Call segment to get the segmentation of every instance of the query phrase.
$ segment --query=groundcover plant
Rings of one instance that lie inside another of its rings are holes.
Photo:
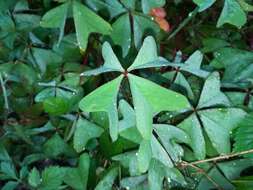
[[[253,1],[248,0],[68,0],[0,0],[0,189],[5,190],[58,190],[62,189],[87,190],[213,190],[253,190],[253,42],[252,21]]]

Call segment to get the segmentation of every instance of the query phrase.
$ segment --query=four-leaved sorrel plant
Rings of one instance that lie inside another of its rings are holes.
[[[79,106],[84,112],[105,112],[108,114],[109,122],[110,135],[113,141],[117,140],[119,132],[119,127],[117,105],[117,97],[121,82],[124,77],[128,79],[130,86],[136,118],[136,125],[138,130],[141,135],[142,139],[140,143],[139,154],[138,158],[139,168],[141,172],[145,172],[148,168],[152,153],[152,141],[155,139],[152,134],[153,128],[153,116],[163,111],[182,111],[187,109],[190,105],[186,97],[180,94],[162,87],[146,79],[136,76],[130,72],[136,69],[140,69],[150,67],[158,67],[172,64],[157,56],[157,49],[155,41],[152,37],[147,37],[144,41],[142,46],[136,58],[131,66],[126,71],[121,65],[114,53],[109,43],[105,42],[102,51],[105,62],[103,66],[97,69],[83,73],[81,75],[95,75],[106,72],[116,71],[121,72],[120,76],[98,88],[89,94],[80,101]],[[165,164],[171,167],[172,165],[171,160]]]
[[[150,140],[153,128],[152,125],[154,115],[162,111],[181,111],[190,107],[186,98],[182,95],[162,87],[143,78],[131,74],[131,71],[144,68],[161,66],[166,64],[166,61],[157,55],[157,49],[155,41],[152,37],[147,37],[144,41],[142,46],[136,58],[131,66],[126,71],[121,65],[114,53],[111,47],[108,43],[104,43],[102,51],[105,63],[101,68],[83,73],[82,75],[95,75],[106,72],[116,71],[122,73],[117,78],[105,84],[94,91],[81,100],[79,106],[83,111],[90,112],[97,112],[102,111],[108,114],[110,130],[110,135],[113,141],[117,140],[118,134],[118,121],[117,100],[117,96],[122,79],[125,77],[129,80],[133,101],[134,107],[136,114],[137,127],[144,140]],[[156,60],[159,63],[156,65]]]

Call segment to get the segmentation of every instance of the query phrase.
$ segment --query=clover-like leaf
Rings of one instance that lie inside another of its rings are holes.
[[[205,130],[208,136],[211,141],[214,148],[221,154],[225,154],[229,153],[231,148],[230,141],[230,133],[244,117],[245,116],[245,112],[243,110],[235,108],[229,108],[225,109],[219,108],[221,109],[214,109],[204,110],[199,112],[200,118],[203,124]]]
[[[176,143],[184,143],[188,144],[190,139],[189,138],[187,134],[182,130],[178,128],[171,125],[161,124],[155,124],[154,127],[154,129],[161,141],[161,142],[172,159],[173,160],[176,162],[180,161],[180,160],[183,155],[183,148],[178,144]]]
[[[77,152],[80,152],[84,150],[87,143],[90,139],[96,138],[100,136],[103,132],[103,129],[92,123],[82,118],[79,118],[76,125],[76,129],[74,135],[73,144],[74,142],[74,147]]]
[[[78,166],[75,168],[66,168],[66,174],[63,179],[65,183],[72,187],[73,189],[80,190],[84,190],[86,189],[89,175],[90,163],[90,159],[88,154],[85,153],[81,155],[79,159]]]
[[[228,99],[225,95],[225,94],[220,91],[220,78],[218,73],[214,72],[209,76],[205,82],[204,86],[202,90],[200,98],[198,104],[198,108],[211,107],[209,106],[220,105],[230,105],[230,103]]]
[[[235,141],[233,151],[236,152],[244,151],[252,149],[252,143],[253,125],[253,114],[249,114],[238,124],[238,128],[235,130],[234,139]],[[249,157],[252,158],[253,156],[252,154],[246,154],[245,157]]]
[[[182,67],[180,67],[180,70],[186,71],[190,73],[200,77],[205,78],[209,75],[209,72],[205,71],[201,69],[201,65],[203,58],[203,54],[199,51],[195,51],[184,63]]]
[[[221,14],[218,21],[217,26],[219,27],[226,23],[228,23],[236,26],[239,28],[240,28],[246,23],[247,19],[246,13],[243,10],[239,3],[235,0],[225,0],[225,3]]]
[[[206,78],[209,74],[209,72],[202,69],[201,68],[201,64],[203,59],[203,55],[200,51],[196,51],[183,63],[181,63],[181,52],[178,52],[176,57],[174,63],[167,63],[167,66],[170,66],[176,68],[177,70],[176,74],[181,71],[184,71],[190,73],[194,75],[202,78]]]
[[[64,33],[65,24],[68,13],[68,11],[70,6],[70,2],[67,2],[50,10],[43,16],[41,21],[40,24],[42,27],[51,28],[60,28],[60,33],[58,43],[62,40]]]
[[[107,72],[117,71],[120,72],[124,72],[124,70],[115,54],[114,53],[109,43],[107,42],[106,41],[103,45],[102,49],[102,53],[105,63],[104,61],[104,65],[99,68],[92,70],[84,72],[81,75],[85,76],[96,75]]]
[[[110,134],[111,138],[115,141],[117,139],[118,135],[118,118],[117,103],[117,99],[118,91],[123,77],[121,74],[120,76],[113,80],[96,89],[96,90],[92,92],[82,99],[79,104],[80,109],[87,112],[105,112],[108,114],[109,122]]]
[[[139,150],[138,150],[137,154],[138,168],[141,173],[143,173],[147,171],[149,167],[149,164],[151,160],[152,156],[152,151],[151,144],[150,140],[145,140],[144,138],[140,144]]]
[[[212,6],[215,2],[217,0],[193,0],[193,2],[199,6],[199,12],[201,12]]]
[[[98,33],[106,35],[108,35],[111,33],[112,29],[109,23],[106,22],[106,21],[82,4],[74,0],[73,5],[73,15],[75,24],[77,39],[79,46],[81,50],[85,51],[88,42],[88,38],[90,33]]]
[[[203,132],[206,133],[211,142],[212,145],[216,150],[219,154],[230,153],[230,134],[233,129],[237,126],[238,122],[244,118],[245,113],[242,109],[236,108],[229,108],[231,107],[224,108],[224,105],[229,107],[229,102],[227,98],[220,90],[220,83],[218,73],[212,73],[207,79],[202,90],[202,91],[197,108],[193,110],[191,114],[178,125],[181,128],[189,135],[190,139],[190,145],[193,150],[197,159],[203,159],[206,154],[206,144]]]
[[[145,139],[150,139],[151,135],[153,122],[152,119],[154,115],[162,111],[178,111],[189,108],[189,104],[186,98],[182,95],[172,91],[164,88],[152,82],[137,76],[130,74],[128,76],[130,84],[131,92],[133,97],[134,107],[136,115],[137,128]]]
[[[129,15],[127,14],[123,14],[125,15],[120,16],[112,25],[113,30],[111,34],[111,37],[113,41],[116,45],[118,45],[122,47],[122,51],[123,57],[125,57],[129,51],[129,50],[131,46],[131,31]],[[124,35],[121,34],[124,33]]]
[[[156,42],[155,41],[153,37],[149,36],[145,38],[142,46],[138,53],[138,54],[131,66],[126,70],[129,71],[129,72],[133,70],[138,68],[139,69],[143,67],[141,66],[150,62],[152,62],[158,59],[157,50]]]

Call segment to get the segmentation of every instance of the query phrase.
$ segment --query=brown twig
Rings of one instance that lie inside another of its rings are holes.
[[[251,153],[253,153],[253,149],[249,149],[251,150],[242,151],[242,152],[233,153],[225,155],[222,155],[217,157],[201,160],[192,162],[189,164],[193,164],[193,165],[209,162],[215,162],[228,159],[239,156]]]
[[[205,176],[218,190],[222,190],[222,188],[207,174],[203,169],[196,166],[194,164],[183,161],[181,164],[181,165],[185,166],[189,166],[196,170],[197,172]]]

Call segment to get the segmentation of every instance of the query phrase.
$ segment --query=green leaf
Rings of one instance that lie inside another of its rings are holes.
[[[241,177],[232,181],[235,186],[236,186],[236,190],[251,190],[253,187],[253,176],[243,176],[245,177]]]
[[[118,122],[117,101],[117,96],[120,84],[123,77],[121,74],[120,76],[113,80],[96,89],[96,90],[92,92],[82,99],[79,104],[80,109],[87,112],[105,112],[108,114],[109,120],[110,135],[113,141],[117,140],[118,134]]]
[[[0,170],[4,177],[5,178],[7,179],[18,180],[18,178],[16,170],[14,164],[11,162],[4,161],[0,163]]]
[[[76,2],[75,0],[73,3],[73,13],[76,31],[77,39],[79,46],[81,50],[85,51],[88,42],[88,38],[91,32],[92,33],[98,33],[106,35],[110,34],[112,29],[109,23],[108,23],[81,3]]]
[[[121,46],[123,57],[125,57],[129,51],[131,46],[131,30],[129,16],[128,14],[123,14],[125,15],[120,16],[112,25],[113,30],[111,34],[111,37],[114,43],[117,45]],[[125,34],[122,36],[123,32]]]
[[[16,27],[15,29],[15,24],[11,17],[10,16],[6,14],[1,14],[0,12],[0,27],[1,31],[0,34],[0,38],[3,44],[7,47],[12,49],[14,44],[15,39],[17,35],[17,33],[15,33]],[[1,2],[0,4],[1,6]]]
[[[150,164],[150,167],[148,173],[148,182],[150,189],[155,189],[160,190],[164,189],[163,182],[165,178],[168,181],[169,185],[172,185],[172,180],[181,184],[182,185],[186,184],[186,183],[183,176],[182,175],[176,168],[171,168],[165,167],[165,165],[158,161],[154,159],[153,159]]]
[[[151,105],[149,104],[145,98],[141,93],[137,87],[132,81],[130,77],[130,83],[131,93],[133,97],[134,108],[136,115],[136,125],[138,130],[143,138],[148,140],[149,139],[150,139],[152,134],[152,130],[153,126],[152,127],[153,121],[153,113]]]
[[[247,79],[252,78],[253,74],[253,68],[252,64],[253,58],[253,54],[251,51],[247,51],[234,48],[223,48],[215,52],[215,60],[216,60],[222,64],[225,68],[225,72],[223,78],[223,82],[227,84],[228,83],[241,83],[246,82]]]
[[[225,109],[219,108],[220,109],[216,109],[204,110],[199,112],[200,117],[206,132],[211,141],[214,148],[221,154],[225,154],[230,153],[230,133],[244,117],[245,116],[245,112],[243,110],[235,108],[229,108]]]
[[[27,31],[31,31],[31,30],[36,28],[40,26],[39,25],[41,17],[38,15],[33,14],[19,13],[14,13],[13,16],[15,20],[15,25],[17,30]]]
[[[50,10],[43,16],[41,21],[40,24],[42,27],[53,28],[60,28],[60,33],[58,43],[59,44],[63,37],[64,33],[65,24],[68,13],[69,8],[70,4],[71,3],[67,2]]]
[[[163,185],[163,181],[165,174],[164,164],[163,166],[159,161],[153,160],[152,159],[150,166],[150,168],[148,172],[148,181],[150,189],[158,190],[162,190]]]
[[[204,86],[202,90],[200,98],[197,107],[200,108],[208,107],[216,105],[230,105],[230,103],[228,99],[220,90],[220,80],[219,75],[216,71],[209,76],[205,82]]]
[[[4,143],[0,143],[0,161],[11,161],[11,159],[6,149],[3,144]]]
[[[76,125],[76,130],[75,130],[73,142],[75,150],[78,152],[80,152],[84,150],[87,143],[90,139],[96,138],[100,136],[103,132],[104,130],[96,125],[82,118],[79,118]]]
[[[204,190],[209,190],[217,188],[217,186],[222,189],[231,190],[235,190],[234,186],[232,185],[228,179],[224,177],[222,173],[215,167],[210,170],[209,171],[207,175],[211,178],[213,182],[212,182],[206,177],[201,178],[201,179],[196,189],[197,190],[201,190],[206,189]]]
[[[19,183],[15,181],[9,181],[6,183],[5,184],[1,189],[4,190],[13,190],[17,187]]]
[[[123,119],[119,121],[119,126],[120,130],[123,130],[136,125],[135,117],[135,113],[134,110],[129,104],[126,100],[122,99],[119,102],[119,108],[121,115],[122,113]]]
[[[57,54],[51,50],[49,50],[38,48],[32,48],[32,51],[31,51],[33,55],[32,55],[35,61],[35,63],[41,72],[43,75],[49,67],[58,67],[62,62],[62,58]]]
[[[161,141],[161,142],[170,156],[175,162],[179,162],[180,161],[182,156],[183,156],[183,148],[178,144],[176,143],[183,143],[188,144],[190,139],[189,138],[187,134],[182,130],[178,128],[171,125],[161,124],[155,124],[154,127],[156,133]]]
[[[203,58],[203,54],[199,51],[195,51],[184,63],[182,67],[180,67],[180,70],[189,72],[190,73],[200,77],[205,78],[209,75],[209,72],[202,70],[201,69],[201,65]]]
[[[206,152],[205,145],[206,145],[204,137],[202,133],[201,125],[196,115],[197,114],[192,114],[186,119],[177,126],[179,127],[185,131],[189,136],[190,137],[190,141],[189,143],[196,157],[196,158],[200,160],[205,158]]]
[[[120,181],[120,184],[123,188],[128,189],[137,188],[138,186],[143,184],[143,182],[144,184],[147,177],[146,175],[142,175],[140,176],[136,176],[124,178]]]
[[[242,172],[246,169],[251,167],[253,163],[253,160],[251,159],[236,159],[238,160],[233,160],[225,162],[222,162],[217,164],[219,168],[223,173],[227,179],[231,180],[239,178]]]
[[[223,24],[228,23],[238,27],[239,28],[240,28],[246,23],[247,19],[246,14],[241,7],[239,3],[235,0],[225,0],[225,3],[221,14],[218,21],[217,26],[217,27],[221,27]]]
[[[152,154],[152,158],[157,160],[161,162],[166,168],[173,168],[173,163],[166,151],[156,138],[153,136],[152,135],[151,142]]]
[[[31,186],[35,188],[38,187],[41,182],[40,179],[40,175],[39,171],[35,168],[33,168],[31,172],[30,172],[28,177],[28,181]]]
[[[111,19],[119,15],[124,12],[126,12],[126,10],[122,4],[117,0],[87,0],[86,2],[88,6],[92,8],[92,9],[97,11],[98,10],[105,10],[105,9],[109,11]]]
[[[147,171],[149,167],[149,163],[150,163],[152,157],[152,153],[151,144],[149,140],[142,140],[142,143],[141,141],[140,146],[138,152],[135,154],[137,154],[137,158],[139,169],[140,172],[143,173]]]
[[[103,44],[102,51],[102,55],[104,59],[104,65],[99,68],[89,71],[84,72],[80,75],[86,76],[97,75],[102,73],[116,71],[120,72],[124,72],[124,70],[115,54],[114,53],[112,49],[112,48],[108,42],[106,42]]]
[[[130,92],[135,93],[135,91],[137,91],[142,94],[142,95],[150,105],[154,114],[156,114],[162,111],[181,111],[190,107],[190,106],[186,98],[182,95],[173,91],[169,90],[154,83],[146,79],[130,74],[128,76],[131,87],[135,88]],[[137,97],[133,95],[133,98]]]
[[[253,5],[252,5],[248,3],[244,0],[237,0],[240,5],[243,9],[244,11],[251,12],[253,11]]]
[[[166,78],[171,82],[173,82],[173,85],[172,83],[171,88],[174,89],[173,87],[175,86],[176,89],[181,87],[182,88],[182,92],[184,92],[190,100],[194,100],[194,94],[192,89],[188,81],[184,75],[181,72],[171,71],[170,72],[164,73],[162,76]],[[174,83],[173,81],[174,79]],[[174,78],[175,77],[177,78]]]
[[[212,6],[215,2],[217,0],[193,0],[193,2],[199,6],[199,12],[201,12],[207,9]]]
[[[46,112],[53,115],[61,115],[65,113],[69,110],[69,105],[70,107],[68,100],[63,98],[57,97],[51,97],[49,98],[48,98],[43,102],[43,106],[45,111]]]
[[[253,148],[253,142],[252,144],[253,138],[252,140],[253,128],[253,114],[249,114],[238,124],[238,128],[235,130],[234,139],[235,141],[233,149],[234,152],[239,152],[249,150]],[[251,157],[252,159],[253,154],[246,154],[245,157]]]
[[[208,38],[204,38],[202,42],[203,44],[203,48],[200,50],[204,53],[214,52],[215,51],[225,47],[230,46],[230,43],[225,40],[219,38],[209,37]]]
[[[138,68],[139,69],[143,67],[141,66],[149,62],[152,62],[158,59],[157,50],[156,42],[152,36],[149,36],[145,38],[142,46],[138,53],[138,54],[131,66],[126,70],[129,71],[129,72]]]
[[[182,95],[164,88],[152,82],[142,78],[136,76],[131,74],[128,75],[131,91],[133,97],[134,107],[136,113],[136,117],[137,127],[140,132],[145,139],[150,139],[152,130],[152,123],[153,125],[152,119],[154,115],[162,111],[178,111],[189,108],[189,104],[186,98]]]
[[[99,180],[99,182],[95,188],[95,190],[111,190],[113,185],[113,183],[116,178],[118,174],[118,167],[114,167],[110,169],[102,179],[100,182]]]
[[[86,190],[89,173],[90,163],[90,159],[88,154],[82,154],[80,157],[78,167],[76,168],[67,168],[66,170],[66,174],[64,178],[64,182],[76,190]]]
[[[70,156],[76,155],[73,149],[59,136],[60,135],[56,133],[50,138],[49,138],[43,146],[44,151],[47,156],[53,157],[53,158],[58,156],[59,155],[64,154]]]
[[[144,35],[158,35],[159,31],[160,33],[160,29],[159,27],[155,22],[151,20],[151,16],[150,18],[144,17],[146,16],[141,16],[137,14],[133,14],[133,23],[134,43],[136,48],[138,49],[140,48],[142,44],[142,40]],[[148,53],[154,54],[154,52],[150,52]],[[148,31],[150,32],[147,32]]]
[[[41,179],[41,183],[38,189],[41,190],[52,190],[59,189],[62,183],[65,173],[64,169],[57,166],[52,166],[43,170],[42,175],[41,173],[42,178]]]

